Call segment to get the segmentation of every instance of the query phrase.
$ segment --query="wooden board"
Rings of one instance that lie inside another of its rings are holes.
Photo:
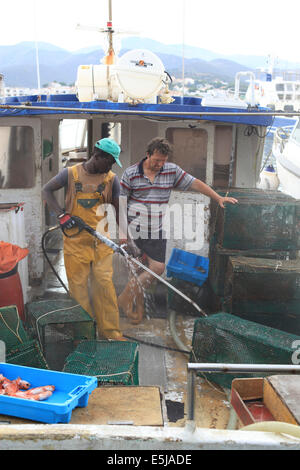
[[[83,408],[75,408],[72,413],[70,424],[86,424],[93,425],[101,424],[105,425],[110,424],[126,424],[150,426],[163,426],[162,408],[161,403],[159,387],[147,387],[125,386],[121,387],[115,386],[106,386],[95,389],[91,394],[89,398],[87,407]],[[43,423],[5,415],[0,415],[0,424],[41,424]]]
[[[277,421],[280,421],[298,425],[300,424],[300,376],[288,375],[278,375],[276,376],[271,376],[264,380],[264,401],[271,412]]]
[[[261,408],[265,406],[262,400],[263,394],[263,378],[244,378],[242,379],[235,379],[232,381],[231,394],[231,404],[237,415],[239,419],[244,426],[252,424],[263,419],[258,419],[252,411],[253,411],[249,405],[251,403],[257,402]]]
[[[126,424],[150,426],[163,426],[162,410],[159,387],[138,387],[132,386],[124,387],[110,387],[106,386],[95,389],[90,396],[87,408],[77,408],[73,411],[70,424]]]

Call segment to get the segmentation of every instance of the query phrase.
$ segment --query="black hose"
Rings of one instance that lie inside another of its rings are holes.
[[[68,294],[70,295],[68,288],[66,286],[58,274],[51,262],[47,254],[45,246],[45,240],[48,234],[53,231],[59,228],[60,228],[59,224],[58,226],[52,227],[45,232],[42,237],[42,250],[45,257],[50,267],[57,278]]]
[[[169,347],[167,346],[161,345],[154,343],[149,343],[149,342],[138,339],[135,338],[127,335],[122,335],[127,338],[138,342],[146,345],[168,350],[181,353],[190,354],[190,352],[185,350],[174,348]]]

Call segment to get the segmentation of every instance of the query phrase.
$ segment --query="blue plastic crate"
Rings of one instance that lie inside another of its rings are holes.
[[[172,252],[171,256],[167,265],[167,276],[184,280],[191,282],[200,286],[204,283],[208,276],[209,264],[209,258],[200,256],[180,249],[174,248]]]
[[[4,363],[0,363],[0,374],[3,374],[7,379],[13,380],[19,377],[27,381],[31,384],[31,388],[46,385],[55,385],[55,390],[52,395],[48,399],[41,401],[36,401],[3,395],[0,395],[0,414],[8,415],[46,423],[68,423],[71,418],[72,410],[77,407],[86,407],[90,393],[97,387],[97,378],[89,376],[85,376],[48,370],[34,368]]]

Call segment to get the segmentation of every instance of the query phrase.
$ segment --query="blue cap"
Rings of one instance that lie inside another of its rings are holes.
[[[119,146],[114,140],[108,138],[104,138],[102,139],[101,139],[95,143],[95,147],[104,151],[108,153],[113,156],[117,164],[121,167],[122,167],[122,165],[119,159],[119,157],[121,150]]]

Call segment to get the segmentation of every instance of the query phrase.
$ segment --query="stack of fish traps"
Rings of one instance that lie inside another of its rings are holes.
[[[300,202],[277,191],[264,191],[253,189],[237,189],[221,194],[237,198],[238,205],[226,204],[225,209],[221,209],[213,202],[211,208],[211,231],[209,261],[210,262],[209,283],[215,300],[211,315],[195,320],[190,361],[199,363],[250,364],[293,364],[293,353],[300,340],[300,261],[296,254],[300,247]],[[205,377],[226,388],[230,388],[232,379],[244,375],[238,374],[213,373]]]
[[[211,210],[210,268],[209,281],[215,296],[217,309],[235,315],[239,317],[295,334],[300,334],[300,260],[297,253],[300,248],[300,201],[277,191],[264,191],[256,189],[235,189],[220,194],[237,198],[239,202],[235,205],[227,204],[224,210],[212,202]]]

